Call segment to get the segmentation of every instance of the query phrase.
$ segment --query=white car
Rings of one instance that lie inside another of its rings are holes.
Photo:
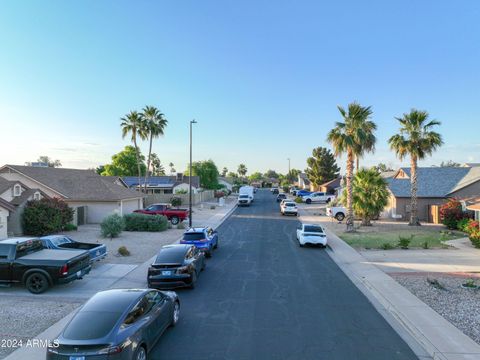
[[[320,245],[326,248],[327,242],[327,237],[325,232],[322,226],[314,224],[300,224],[297,229],[296,234],[296,238],[301,248],[306,244],[311,244]]]
[[[302,199],[305,203],[310,204],[316,202],[323,202],[328,204],[331,201],[335,199],[335,195],[330,195],[324,192],[314,192],[314,193],[302,197]]]
[[[347,212],[345,207],[341,206],[335,206],[331,207],[327,207],[326,210],[326,215],[334,218],[340,222],[344,220]]]
[[[282,203],[280,206],[280,210],[283,216],[284,215],[293,215],[297,216],[298,215],[298,211],[297,204],[294,202],[290,200],[286,200],[288,201],[282,201]]]

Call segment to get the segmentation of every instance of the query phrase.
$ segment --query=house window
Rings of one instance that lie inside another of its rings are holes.
[[[41,198],[41,194],[39,192],[35,192],[33,198],[35,200],[40,200]]]
[[[165,189],[164,192],[164,194],[173,194],[173,190],[171,189]]]
[[[21,195],[21,186],[17,184],[15,186],[14,184],[13,192],[13,196],[16,197]]]

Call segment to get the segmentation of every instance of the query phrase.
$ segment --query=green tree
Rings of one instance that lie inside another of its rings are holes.
[[[382,172],[393,171],[393,169],[389,166],[384,163],[380,163],[374,167],[378,170],[376,171]]]
[[[298,174],[302,173],[301,172],[300,170],[296,169],[291,169],[289,173],[287,173],[286,177],[290,183],[291,183],[295,182],[298,178]]]
[[[192,164],[192,172],[193,176],[199,176],[201,186],[206,189],[217,189],[219,184],[218,183],[218,179],[219,173],[217,167],[211,158],[210,160],[194,162]],[[189,175],[189,171],[188,168],[185,172],[186,175]]]
[[[226,177],[226,176],[228,172],[228,170],[225,166],[222,170],[221,175],[222,177]]]
[[[243,177],[245,176],[247,172],[247,168],[245,164],[240,164],[238,167],[237,171],[240,176]]]
[[[105,166],[103,165],[99,165],[98,167],[93,170],[97,173],[97,174],[102,175],[102,174],[105,170]]]
[[[459,167],[462,165],[458,163],[453,161],[454,160],[449,160],[447,161],[442,161],[440,165],[440,167]]]
[[[370,169],[360,169],[355,175],[353,179],[353,208],[355,215],[361,217],[363,226],[371,226],[371,220],[378,217],[388,203],[389,194],[386,180],[381,175],[379,171],[374,167]],[[344,191],[341,201],[344,204],[346,195]]]
[[[137,154],[137,152],[133,146],[126,146],[123,150],[116,154],[112,155],[112,163],[104,166],[104,170],[100,175],[109,176],[135,176],[138,172],[138,168],[137,155],[140,160],[140,175],[145,174],[146,170],[146,166],[144,162],[145,158],[141,153]]]
[[[43,163],[47,164],[48,167],[52,167],[56,168],[57,167],[61,167],[62,165],[60,160],[54,160],[52,159],[48,156],[39,156],[39,159],[38,157],[37,162]],[[32,164],[32,162],[26,162],[25,165],[27,166],[31,166]]]
[[[343,122],[336,122],[336,126],[329,132],[327,139],[332,145],[336,156],[347,153],[346,174],[346,194],[347,213],[346,220],[347,232],[354,231],[353,203],[352,182],[354,167],[354,160],[357,155],[363,154],[374,150],[374,146],[376,139],[373,132],[376,128],[376,124],[369,119],[372,113],[371,107],[364,107],[354,101],[353,103],[349,104],[347,110],[339,106],[338,109],[343,119]]]
[[[263,177],[262,173],[258,172],[256,172],[254,173],[249,176],[249,181],[251,182],[255,182],[260,181],[264,178]]]
[[[147,171],[145,175],[145,193],[147,186],[148,178],[150,171],[151,158],[152,150],[153,139],[164,135],[164,130],[168,123],[164,116],[156,107],[150,106],[145,106],[142,110],[141,117],[142,115],[142,124],[144,127],[144,131],[149,141],[149,150],[147,160]]]
[[[136,111],[132,111],[121,118],[122,139],[123,138],[130,134],[135,149],[137,166],[138,176],[139,189],[141,189],[140,185],[141,183],[140,178],[142,175],[141,169],[141,165],[140,152],[137,143],[137,137],[143,140],[145,140],[147,137],[146,129],[142,115]]]
[[[417,200],[417,167],[418,161],[430,155],[444,143],[440,134],[432,130],[435,126],[442,124],[438,121],[434,120],[429,120],[429,115],[427,111],[413,109],[408,113],[404,113],[402,118],[396,118],[400,124],[400,132],[389,139],[390,148],[395,151],[400,160],[403,160],[405,157],[410,156],[410,164],[411,168],[410,172],[411,186],[411,212],[409,224],[413,226],[420,225],[418,217]]]
[[[232,178],[238,178],[238,174],[237,174],[233,172],[229,172],[227,175],[227,177]]]
[[[318,147],[313,149],[312,154],[313,156],[308,158],[307,161],[308,168],[305,171],[309,180],[315,187],[319,186],[324,183],[332,180],[338,177],[340,169],[337,165],[336,161],[334,156],[329,149],[322,147]]]
[[[171,161],[168,166],[170,167],[170,174],[174,174],[176,171],[175,167],[174,169],[174,165]]]
[[[270,170],[267,171],[264,175],[266,178],[271,179],[271,178],[278,179],[280,175],[275,171],[270,169]]]
[[[151,156],[151,165],[152,175],[155,176],[164,176],[165,174],[165,170],[157,154],[156,153],[152,153]]]

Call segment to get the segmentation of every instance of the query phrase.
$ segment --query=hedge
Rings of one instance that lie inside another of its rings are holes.
[[[74,210],[67,205],[67,203],[60,199],[56,198],[50,199],[44,198],[40,200],[34,200],[27,202],[22,217],[23,231],[26,235],[41,236],[47,235],[59,232],[65,229],[66,226],[73,220]]]
[[[155,232],[164,231],[168,229],[168,220],[165,216],[157,215],[152,215],[137,213],[132,213],[130,214],[124,215],[125,229],[127,231],[142,231]]]

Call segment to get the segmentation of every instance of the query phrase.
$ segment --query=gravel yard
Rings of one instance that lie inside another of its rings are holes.
[[[64,299],[57,301],[49,301],[44,299],[40,302],[36,299],[29,297],[2,297],[0,301],[0,360],[17,349],[11,345],[21,340],[24,344],[30,339],[34,339],[39,334],[58,321],[82,304],[82,302],[69,299]]]
[[[394,279],[463,332],[479,344],[480,344],[480,289],[463,288],[462,285],[468,281],[471,277],[449,275],[421,274],[410,275],[402,274],[390,274]],[[426,279],[433,280],[437,280],[443,290],[429,283]],[[476,285],[480,285],[480,278],[476,277],[474,281]]]

